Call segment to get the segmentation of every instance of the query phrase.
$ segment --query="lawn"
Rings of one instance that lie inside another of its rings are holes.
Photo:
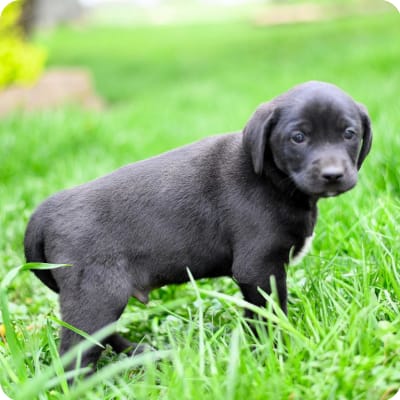
[[[153,291],[148,307],[131,300],[117,328],[129,338],[150,343],[160,351],[136,360],[114,354],[107,348],[101,361],[102,368],[97,375],[70,388],[65,385],[56,352],[58,324],[57,297],[28,272],[22,272],[8,285],[8,305],[16,335],[16,343],[0,339],[0,385],[14,399],[259,399],[389,399],[400,386],[400,277],[399,270],[400,176],[398,172],[398,153],[400,149],[399,52],[400,15],[392,13],[326,22],[270,27],[255,27],[245,23],[147,28],[64,28],[39,36],[37,40],[49,48],[49,66],[84,66],[92,71],[97,89],[108,103],[107,111],[98,113],[72,107],[29,115],[14,114],[0,121],[0,276],[24,262],[22,243],[24,228],[33,209],[51,193],[92,179],[127,163],[139,160],[216,133],[240,130],[258,104],[271,98],[297,83],[313,79],[330,81],[340,86],[368,107],[373,122],[374,138],[373,149],[362,169],[358,186],[352,191],[339,197],[320,201],[320,215],[312,250],[299,266],[288,268],[289,298],[289,318],[272,313],[271,308],[257,312],[271,316],[275,323],[268,326],[269,336],[252,337],[241,315],[241,298],[234,283],[227,279],[208,280]]]

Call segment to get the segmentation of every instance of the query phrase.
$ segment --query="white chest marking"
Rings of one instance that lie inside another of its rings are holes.
[[[311,247],[314,236],[314,232],[311,236],[306,237],[306,239],[304,241],[303,247],[298,252],[295,256],[290,258],[290,260],[289,264],[292,265],[296,265],[301,262],[301,261],[303,258],[309,251]]]

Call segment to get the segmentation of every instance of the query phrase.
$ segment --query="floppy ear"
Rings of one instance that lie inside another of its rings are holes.
[[[276,115],[277,113],[273,102],[261,104],[248,122],[243,131],[243,147],[249,152],[251,156],[254,170],[257,175],[262,175],[264,164],[264,159],[267,148],[267,144],[270,132],[271,132],[272,128],[276,121]]]
[[[363,140],[362,144],[358,158],[357,164],[357,168],[360,169],[362,164],[369,152],[371,148],[372,140],[372,135],[371,122],[366,108],[363,104],[358,104],[362,121],[363,131]]]

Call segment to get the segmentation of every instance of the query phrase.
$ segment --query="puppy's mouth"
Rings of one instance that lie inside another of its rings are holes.
[[[306,190],[308,191],[303,190],[305,193],[311,196],[315,196],[321,198],[325,198],[334,197],[339,195],[349,190],[350,189],[346,189],[344,190]]]
[[[328,192],[323,192],[319,195],[322,197],[333,197],[338,195],[344,192],[338,191],[326,191]]]
[[[357,182],[357,179],[352,179],[350,178],[338,184],[328,185],[326,185],[326,187],[323,191],[323,193],[321,197],[332,197],[337,196],[346,192],[354,188]]]
[[[354,187],[357,181],[349,180],[343,181],[339,183],[331,184],[326,184],[319,181],[305,182],[301,180],[296,182],[295,183],[298,189],[307,195],[315,197],[322,198],[334,197],[342,194],[348,191]]]

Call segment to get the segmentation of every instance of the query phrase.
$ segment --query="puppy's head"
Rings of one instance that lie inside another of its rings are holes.
[[[260,106],[246,126],[243,133],[244,146],[250,153],[255,173],[261,175],[267,173],[271,162],[287,177],[294,183],[298,190],[310,196],[323,197],[333,196],[344,192],[354,187],[357,181],[357,172],[370,150],[372,139],[370,121],[365,107],[357,103],[349,96],[334,85],[321,82],[308,82],[298,86],[271,101]]]

